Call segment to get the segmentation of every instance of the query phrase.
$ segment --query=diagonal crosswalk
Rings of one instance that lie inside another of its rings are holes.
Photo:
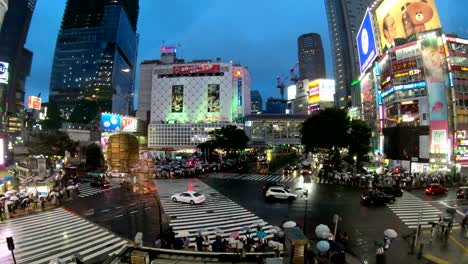
[[[404,191],[403,197],[397,199],[394,204],[387,204],[387,207],[395,213],[400,219],[403,222],[410,228],[417,228],[419,222],[423,228],[431,227],[431,223],[430,225],[429,222],[438,222],[439,218],[443,213],[429,202],[425,201],[418,197],[408,192]]]
[[[103,228],[69,212],[62,208],[58,208],[50,211],[9,220],[0,224],[0,245],[0,263],[13,263],[10,251],[8,249],[5,237],[13,236],[15,244],[15,256],[18,264],[36,264],[47,263],[56,257],[68,263],[74,254],[80,254],[83,261],[88,261],[117,252],[128,242]]]
[[[84,183],[79,185],[80,194],[77,196],[82,198],[98,194],[104,192],[109,191],[107,190],[119,188],[119,186],[115,184],[112,184],[109,188],[105,189],[103,189],[95,187],[91,187],[90,184],[91,183]]]
[[[252,213],[218,192],[201,181],[197,179],[176,179],[174,180],[156,180],[156,185],[159,191],[160,199],[165,212],[170,218],[170,225],[176,234],[176,237],[180,237],[177,233],[182,231],[190,233],[188,237],[192,245],[199,231],[203,231],[210,239],[215,239],[217,233],[217,229],[223,230],[221,237],[227,238],[231,232],[239,231],[240,232],[246,228],[250,229],[254,238],[258,226],[267,233],[267,237],[272,237],[272,226]],[[203,194],[206,196],[206,201],[201,205],[194,205],[178,203],[171,201],[170,196],[176,193],[186,191],[190,183],[194,190]]]
[[[216,173],[208,175],[208,178],[226,179],[237,180],[242,180],[261,181],[282,182],[295,182],[299,180],[300,176],[296,176],[290,175],[286,176],[280,175],[274,175],[252,174],[241,174],[221,173]]]

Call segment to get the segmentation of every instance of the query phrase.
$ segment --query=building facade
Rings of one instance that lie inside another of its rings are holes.
[[[251,93],[251,112],[254,113],[262,112],[263,110],[263,102],[262,97],[259,91],[257,90],[252,90]]]
[[[207,60],[198,60],[190,62],[184,62],[174,58],[170,60],[147,62],[145,67],[152,65],[150,116],[150,123],[148,127],[148,147],[154,149],[178,148],[176,149],[194,148],[199,144],[207,140],[208,134],[212,130],[231,124],[242,123],[243,117],[251,112],[250,72],[246,67],[228,62],[222,62],[219,58],[215,61]]]
[[[325,65],[324,52],[321,37],[319,34],[315,33],[302,34],[298,39],[298,50],[299,72],[299,76],[300,80],[309,79],[315,79],[326,78],[326,72]]]
[[[57,40],[52,69],[50,89],[50,100],[55,101],[59,108],[63,117],[68,118],[82,101],[94,102],[97,106],[96,117],[99,112],[107,111],[127,115],[133,110],[133,99],[138,37],[136,32],[139,9],[139,0],[68,0]],[[82,120],[84,124],[90,120]]]
[[[357,53],[356,36],[360,26],[363,17],[367,8],[371,4],[372,0],[357,0],[353,1],[331,0],[325,0],[326,9],[330,36],[332,56],[334,72],[334,79],[336,83],[336,106],[340,108],[347,108],[351,107],[351,83],[358,78],[360,74],[359,69],[359,61]]]
[[[7,12],[8,8],[8,0],[0,0],[0,30],[1,30],[5,14]]]
[[[18,0],[9,2],[8,10],[4,17],[3,24],[0,31],[0,37],[1,41],[0,48],[0,60],[2,76],[7,78],[0,78],[0,119],[3,119],[4,130],[11,132],[17,132],[22,129],[25,89],[26,78],[29,76],[32,62],[32,52],[24,48],[27,37],[32,16],[35,6],[37,0]],[[3,9],[5,4],[0,1],[0,8]]]
[[[287,105],[287,101],[282,99],[269,97],[271,98],[268,98],[266,104],[266,108],[265,113],[272,114],[284,114],[286,113]]]

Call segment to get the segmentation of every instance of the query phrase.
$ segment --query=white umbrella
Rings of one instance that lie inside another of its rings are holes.
[[[48,196],[44,194],[42,194],[38,196],[40,197],[38,198],[46,198]]]
[[[223,233],[224,233],[222,229],[218,228],[215,228],[214,231],[215,234],[218,235],[223,235]]]
[[[58,196],[59,194],[59,193],[52,191],[54,192],[52,192],[48,195],[53,196]]]
[[[9,199],[13,201],[17,201],[20,199],[16,196],[11,196]]]
[[[190,233],[188,231],[184,230],[182,231],[178,231],[177,234],[179,237],[186,237],[190,236]]]
[[[384,235],[388,237],[389,238],[396,238],[398,235],[396,231],[392,229],[388,229],[384,231]]]
[[[328,226],[321,224],[317,226],[315,230],[315,233],[318,238],[327,239],[329,236],[331,232]]]
[[[291,221],[288,221],[283,224],[283,228],[291,228],[296,226],[297,224],[295,222]]]
[[[3,200],[7,199],[7,197],[0,197],[0,201]]]
[[[6,205],[11,205],[15,202],[11,201],[8,201],[7,200]]]
[[[69,190],[71,190],[76,188],[76,186],[72,185],[71,185],[66,188]]]
[[[12,190],[5,192],[5,195],[15,195],[13,194],[17,193]]]

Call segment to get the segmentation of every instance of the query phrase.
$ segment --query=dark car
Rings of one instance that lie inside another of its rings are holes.
[[[396,199],[394,195],[392,195],[377,191],[370,191],[372,192],[368,192],[361,194],[361,201],[363,205],[375,205],[380,204],[393,203]]]
[[[378,186],[374,188],[377,189],[375,190],[388,194],[393,195],[396,197],[401,197],[403,196],[403,192],[399,187],[393,186]]]
[[[294,171],[292,166],[286,166],[285,168],[284,166],[283,173],[285,175],[287,175],[293,172]]]
[[[265,183],[262,187],[262,191],[264,195],[270,187],[282,187],[289,191],[291,187],[283,185],[276,182],[269,182]]]
[[[425,193],[428,194],[433,194],[431,195],[438,194],[444,194],[448,193],[448,189],[445,187],[439,184],[429,184],[425,189]]]
[[[461,199],[466,198],[468,199],[468,186],[462,186],[461,188],[460,186],[456,193],[457,197],[457,198]]]
[[[109,188],[111,184],[106,180],[102,178],[94,178],[90,180],[90,185],[91,187],[104,188]]]

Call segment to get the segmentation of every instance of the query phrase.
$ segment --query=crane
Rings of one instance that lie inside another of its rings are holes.
[[[299,65],[298,61],[295,65],[290,68],[289,77],[287,76],[278,76],[276,77],[277,85],[276,87],[280,89],[280,91],[281,99],[284,100],[284,90],[286,86],[285,83],[287,83],[289,81],[295,84],[298,82],[299,78],[297,74],[296,75],[295,70],[298,66]]]

